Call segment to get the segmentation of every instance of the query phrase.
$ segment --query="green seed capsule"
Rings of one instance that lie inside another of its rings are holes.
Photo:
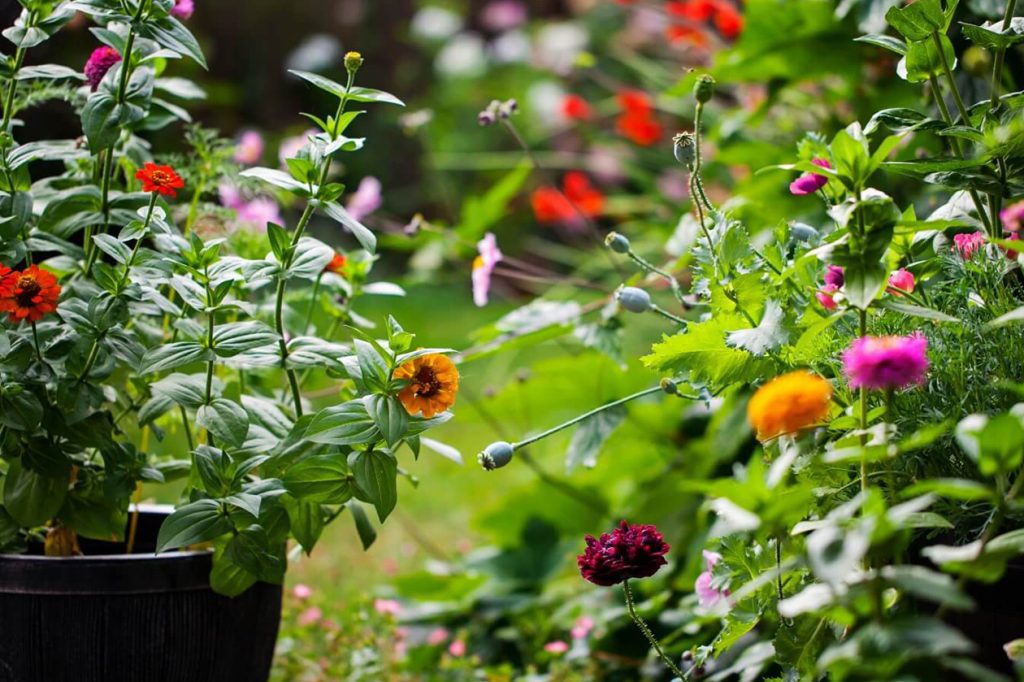
[[[694,95],[697,101],[703,104],[708,102],[713,96],[716,83],[713,77],[706,75],[702,75],[697,80],[694,87]]]
[[[618,292],[618,300],[621,306],[630,312],[639,313],[648,312],[652,306],[651,296],[644,290],[634,287],[625,287]]]

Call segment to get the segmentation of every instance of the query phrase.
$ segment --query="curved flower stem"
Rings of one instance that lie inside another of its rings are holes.
[[[686,308],[684,297],[681,285],[675,277],[663,269],[659,268],[642,257],[629,248],[625,254],[644,271],[658,275],[666,280],[669,284],[677,300]]]
[[[685,674],[681,671],[664,652],[656,638],[645,622],[636,611],[632,591],[628,579],[623,582],[623,588],[627,609],[631,618],[647,639],[664,663],[676,677],[683,679]]]
[[[191,430],[190,423],[185,407],[179,406],[179,414],[180,414],[190,454],[195,448],[195,444],[193,435]]]
[[[214,342],[216,317],[215,304],[207,270],[206,277],[207,305],[211,308],[208,314],[207,345],[211,353],[211,358],[207,364],[207,368],[205,390],[205,405],[211,405],[213,397],[213,381],[215,370],[216,353],[214,351],[215,340]],[[213,434],[207,428],[206,433],[206,441],[208,445],[215,446]]]
[[[34,345],[37,357],[40,363],[46,364],[42,354],[41,349],[37,328],[36,322],[31,322],[31,326],[33,337]]]
[[[862,449],[867,445],[867,429],[868,425],[867,404],[867,389],[862,385],[859,390],[860,432],[859,440]],[[867,459],[864,453],[861,453],[860,475],[861,481],[861,491],[866,492],[869,486],[868,467]],[[867,311],[863,309],[859,311],[859,336],[863,337],[867,335]]]
[[[304,324],[303,329],[303,334],[307,333],[311,323],[319,294],[323,273],[320,273],[316,279],[312,291],[310,304]]]
[[[137,257],[146,233],[151,223],[158,196],[157,192],[152,192],[143,228],[143,233],[137,239],[126,264],[124,272],[118,286],[119,293],[128,282],[131,270]]]
[[[994,61],[992,77],[991,90],[990,110],[995,110],[999,105],[999,92],[1002,80],[1002,73],[1006,49],[997,49]],[[1011,24],[1015,11],[1017,0],[1009,0],[1005,10],[1002,25],[1002,31],[1006,32]]]
[[[671,321],[684,327],[688,325],[688,321],[671,313],[656,305],[652,304],[650,310],[655,313]]]
[[[523,448],[579,423],[602,412],[652,394],[663,391],[662,387],[659,385],[652,388],[647,389],[606,404],[592,410],[567,421],[537,435],[519,442],[510,444],[514,451]]]
[[[971,123],[970,116],[961,96],[950,66],[943,50],[943,46],[938,32],[932,32],[931,37],[936,46],[937,51],[943,68],[944,73],[948,82],[960,115],[963,120],[963,125],[970,127]]]
[[[695,155],[691,178],[696,190],[696,195],[709,212],[713,212],[715,208],[708,198],[704,191],[701,175],[702,168],[701,139],[701,131],[703,116],[704,104],[698,101],[695,108],[694,131],[694,151]]]

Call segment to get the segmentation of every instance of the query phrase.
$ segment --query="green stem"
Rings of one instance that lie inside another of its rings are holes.
[[[151,197],[143,227],[143,233],[136,240],[129,258],[126,264],[124,272],[118,286],[118,291],[121,292],[129,280],[130,275],[130,271],[133,266],[147,231],[151,223],[157,200],[158,194],[154,191],[151,195]]]
[[[655,650],[660,658],[673,674],[680,679],[684,679],[684,674],[672,661],[664,652],[656,638],[645,622],[636,611],[631,588],[628,579],[623,582],[623,587],[627,609],[631,618]]]
[[[281,354],[281,365],[287,375],[291,389],[295,412],[297,417],[303,416],[300,391],[297,377],[294,371],[286,366],[289,355],[286,338],[286,332],[284,324],[283,308],[287,282],[285,274],[292,261],[292,257],[288,256],[281,265],[282,271],[277,286],[275,308],[275,324],[279,339]],[[315,210],[313,203],[309,201],[296,227],[291,244],[293,253]]]
[[[304,324],[302,332],[307,333],[312,321],[322,279],[324,273],[320,273],[316,279],[312,291],[310,304]]]
[[[31,326],[33,337],[37,358],[41,364],[45,362],[41,351],[41,347],[38,334],[36,321],[31,322]]]
[[[868,425],[867,404],[867,389],[863,386],[859,389],[860,433],[859,439],[861,448],[865,447],[867,443],[867,429]],[[869,486],[868,465],[866,455],[862,452],[860,469],[861,485],[862,492],[866,492]],[[867,310],[859,310],[859,336],[863,337],[867,335]]]
[[[530,445],[550,436],[609,409],[626,404],[634,400],[659,392],[663,390],[660,385],[641,391],[607,404],[601,406],[554,427],[537,435],[519,442],[511,444],[514,450],[518,450]]]
[[[704,204],[710,213],[715,210],[713,205],[705,194],[701,177],[702,165],[701,142],[701,133],[704,105],[702,102],[698,102],[695,109],[694,130],[694,163],[691,175],[691,180],[695,190],[698,200]]]
[[[1005,55],[1005,48],[997,49],[994,61],[991,88],[990,110],[995,110],[999,105],[999,92],[1002,80],[1002,74]],[[1006,32],[1011,25],[1017,0],[1009,0],[1005,9],[1002,26],[1002,31]]]
[[[190,425],[190,422],[185,408],[180,406],[179,410],[190,454],[196,448]]]
[[[203,175],[196,189],[190,204],[185,226],[183,232],[184,236],[188,237],[195,223],[198,216],[198,205],[202,195],[205,190],[207,179],[205,175]]]
[[[960,115],[963,120],[963,125],[970,127],[971,123],[970,116],[961,96],[953,74],[952,70],[943,50],[943,44],[938,32],[932,32],[931,37],[936,47],[943,69],[945,75],[948,82]]]
[[[4,132],[9,132],[13,117],[17,83],[17,76],[24,63],[26,51],[24,48],[20,47],[16,49],[15,60],[11,74],[9,86],[4,104],[3,120],[1,130]],[[34,9],[29,15],[25,28],[27,29],[33,27],[37,18],[37,13]]]
[[[86,361],[85,365],[77,383],[80,383],[86,380],[89,374],[98,358],[100,338],[96,338],[93,343]]]
[[[215,331],[216,313],[214,309],[214,300],[207,271],[206,283],[207,297],[207,304],[211,309],[208,315],[207,342],[207,346],[211,353],[211,359],[207,362],[207,367],[205,389],[205,405],[211,405],[213,397],[213,382],[215,370],[215,362],[216,354],[214,350],[215,343],[214,339]],[[207,428],[206,433],[206,439],[208,445],[214,446],[214,441],[213,436]]]
[[[684,319],[673,314],[656,305],[652,304],[650,310],[655,313],[671,321],[684,327],[688,325],[688,322]]]
[[[630,248],[627,252],[627,256],[637,264],[642,270],[659,275],[668,282],[675,296],[679,302],[685,306],[684,295],[681,286],[676,278],[666,271],[657,267],[642,257],[637,254]]]

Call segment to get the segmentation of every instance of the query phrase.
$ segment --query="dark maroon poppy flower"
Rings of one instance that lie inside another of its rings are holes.
[[[643,578],[652,576],[667,562],[663,556],[671,549],[654,525],[630,525],[624,520],[610,533],[603,533],[598,540],[591,536],[586,537],[587,549],[576,559],[583,579],[602,586],[611,586],[632,578]]]

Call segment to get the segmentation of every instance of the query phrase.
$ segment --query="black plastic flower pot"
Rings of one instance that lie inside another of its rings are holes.
[[[180,552],[154,555],[158,527],[171,509],[162,507],[144,507],[141,511],[135,553],[127,556],[122,545],[83,542],[84,557],[54,558],[35,555],[0,555],[0,682],[267,682],[280,622],[282,587],[260,582],[234,600],[214,593],[208,584],[213,555],[208,552]]]

